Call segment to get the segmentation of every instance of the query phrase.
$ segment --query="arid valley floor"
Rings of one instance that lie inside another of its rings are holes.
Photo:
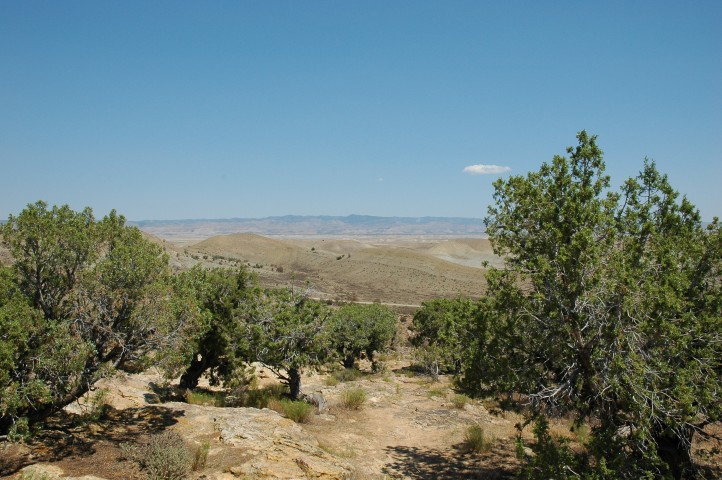
[[[451,378],[443,375],[435,382],[414,367],[413,352],[402,339],[395,350],[384,355],[382,371],[374,374],[364,361],[357,379],[339,383],[329,382],[329,372],[304,372],[304,391],[323,394],[329,408],[314,415],[309,423],[297,424],[270,409],[216,407],[185,403],[176,398],[159,396],[163,379],[153,370],[137,374],[123,374],[102,381],[100,387],[108,390],[109,411],[99,421],[79,423],[76,416],[88,407],[81,401],[68,407],[63,415],[56,416],[37,438],[25,444],[0,443],[0,478],[31,479],[75,478],[116,480],[145,478],[135,463],[122,459],[121,444],[141,442],[151,434],[168,428],[181,434],[191,449],[207,441],[210,447],[206,465],[192,474],[191,479],[223,480],[240,479],[420,479],[513,478],[518,462],[515,451],[516,425],[524,422],[522,414],[505,410],[494,400],[470,400],[460,407],[452,402],[455,394]],[[183,270],[199,262],[208,267],[246,266],[266,286],[296,286],[309,289],[312,296],[331,301],[383,302],[397,310],[403,335],[407,336],[412,314],[423,301],[441,297],[481,296],[484,289],[484,262],[499,265],[487,238],[448,238],[433,236],[374,236],[356,237],[326,236],[265,237],[252,234],[233,234],[206,238],[168,239],[150,237],[164,246],[174,269]],[[480,425],[492,443],[488,453],[470,452],[463,440],[470,425]],[[368,398],[360,410],[344,409],[339,402],[343,390],[352,386],[364,389]],[[557,418],[551,426],[554,432],[569,438],[573,445],[584,438],[570,432],[571,418]],[[259,367],[260,385],[275,384],[275,377]],[[719,452],[703,461],[717,469],[720,465]],[[700,444],[695,447],[700,456],[718,445]],[[532,438],[529,425],[520,432],[525,439]]]
[[[484,291],[484,261],[497,266],[500,260],[493,254],[489,240],[481,237],[465,238],[448,238],[436,236],[366,236],[353,238],[341,236],[326,237],[318,236],[269,237],[252,234],[232,234],[212,237],[201,241],[177,240],[160,240],[169,253],[172,266],[182,269],[199,262],[208,267],[244,265],[257,275],[262,284],[269,286],[295,286],[310,288],[313,296],[326,300],[380,302],[403,305],[419,305],[422,301],[442,297],[466,296],[479,297]]]

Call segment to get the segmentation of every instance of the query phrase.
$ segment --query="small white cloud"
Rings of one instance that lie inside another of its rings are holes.
[[[384,178],[382,177],[380,177],[376,180],[379,182],[383,182],[384,180]]]
[[[463,172],[473,175],[500,174],[511,171],[511,168],[506,166],[490,165],[479,164],[475,165],[471,165],[464,168]]]

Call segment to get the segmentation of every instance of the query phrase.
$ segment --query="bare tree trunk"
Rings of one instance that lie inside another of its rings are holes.
[[[301,393],[301,375],[299,369],[295,368],[290,368],[288,371],[288,380],[290,391],[290,396],[291,400],[297,400]]]
[[[180,378],[179,386],[184,389],[192,389],[197,387],[200,378],[207,369],[208,367],[207,356],[202,356],[200,360],[196,357],[194,358],[189,366]]]

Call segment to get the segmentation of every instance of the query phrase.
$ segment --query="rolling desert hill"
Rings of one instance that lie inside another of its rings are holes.
[[[257,275],[262,285],[269,287],[309,286],[314,297],[331,300],[372,302],[377,301],[391,304],[415,306],[426,300],[442,297],[468,296],[479,297],[485,287],[483,261],[489,261],[493,266],[500,263],[499,258],[494,256],[487,238],[438,239],[428,236],[379,236],[337,237],[305,236],[298,238],[274,238],[248,233],[215,236],[190,245],[185,242],[178,243],[144,232],[146,238],[163,247],[169,258],[171,267],[177,271],[188,269],[199,263],[209,268],[244,265]],[[0,246],[0,264],[10,265],[12,259],[6,248]]]
[[[427,250],[429,254],[441,259],[451,262],[473,267],[478,266],[485,261],[493,266],[500,267],[503,263],[501,259],[493,253],[492,247],[488,238],[468,238],[464,239],[455,239],[443,241],[436,243]]]
[[[245,264],[257,274],[262,284],[269,286],[299,285],[308,282],[313,290],[313,295],[326,299],[369,301],[408,305],[417,305],[426,300],[462,295],[474,297],[481,295],[484,287],[484,270],[481,266],[483,260],[491,257],[491,249],[487,240],[467,239],[437,241],[420,238],[396,237],[320,238],[286,239],[270,238],[252,234],[233,234],[217,236],[185,247],[186,255],[207,265]]]
[[[463,237],[484,235],[483,220],[474,218],[434,217],[383,217],[363,215],[333,216],[305,216],[287,215],[281,216],[258,218],[209,219],[173,220],[143,220],[129,223],[137,226],[144,231],[177,243],[186,242],[195,242],[215,236],[244,232],[268,236],[289,235],[300,236],[374,236],[431,235],[451,237]]]

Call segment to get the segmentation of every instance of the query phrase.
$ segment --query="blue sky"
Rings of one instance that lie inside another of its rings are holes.
[[[655,160],[674,186],[700,208],[705,221],[722,214],[722,1],[519,2],[411,1],[51,2],[0,0],[0,219],[39,199],[76,208],[91,206],[99,216],[114,208],[132,220],[155,219],[255,217],[290,214],[484,217],[495,178],[534,170],[573,143],[581,128],[598,135],[614,185],[639,172],[645,156]],[[471,165],[498,165],[492,173],[473,175],[463,170]]]

